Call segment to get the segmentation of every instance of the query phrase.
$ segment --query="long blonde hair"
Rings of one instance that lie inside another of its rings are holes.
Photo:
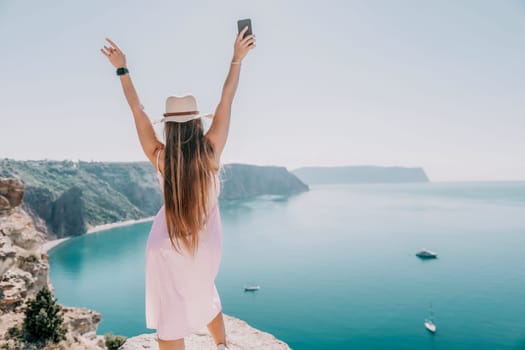
[[[193,256],[198,248],[199,240],[199,233],[207,221],[209,206],[209,195],[215,185],[215,176],[220,168],[215,159],[215,150],[212,144],[204,134],[201,118],[182,123],[167,122],[164,129],[166,142],[164,164],[164,202],[166,219],[170,240],[174,248],[180,252],[180,240]]]

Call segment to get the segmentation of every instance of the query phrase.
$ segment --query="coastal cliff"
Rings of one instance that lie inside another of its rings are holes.
[[[24,320],[24,310],[28,299],[34,297],[37,291],[46,286],[53,291],[48,278],[49,264],[47,254],[41,253],[40,248],[45,241],[45,235],[34,227],[32,219],[21,207],[24,194],[23,184],[17,179],[0,178],[0,336],[2,340],[2,346],[8,346],[13,349],[31,349],[30,344],[20,343],[16,345],[12,344],[13,340],[8,340],[8,330],[12,327],[19,327]],[[102,319],[100,314],[92,310],[73,307],[63,307],[61,312],[64,319],[64,325],[67,330],[66,339],[62,341],[56,349],[106,349],[103,336],[96,336],[97,325]]]
[[[13,344],[14,340],[9,334],[12,327],[19,327],[24,319],[24,312],[28,299],[33,297],[44,286],[54,291],[49,279],[49,262],[45,246],[50,242],[46,240],[46,235],[35,227],[32,217],[23,209],[24,184],[16,178],[0,178],[0,346],[9,349],[35,349],[32,344],[23,343]],[[95,311],[83,308],[62,306],[63,325],[66,329],[66,339],[56,344],[51,344],[43,349],[55,349],[92,350],[107,349],[104,336],[96,334],[98,325],[102,320],[102,315]],[[230,350],[265,349],[285,350],[290,349],[287,345],[270,334],[252,328],[245,322],[224,314]],[[127,339],[121,350],[158,349],[153,333],[140,335]],[[186,339],[186,349],[191,350],[202,349],[206,347],[213,348],[213,341],[207,330],[204,329]],[[67,209],[63,209],[62,215],[68,215]]]
[[[271,166],[262,166],[232,163],[224,165],[221,176],[223,183],[220,199],[228,200],[237,199],[246,199],[264,195],[291,195],[303,192],[308,191],[309,187],[296,176],[288,171],[285,167]]]
[[[0,177],[15,177],[22,180],[26,188],[26,192],[24,208],[33,218],[35,225],[50,238],[58,238],[83,234],[91,227],[111,223],[139,219],[155,215],[162,204],[160,188],[154,169],[149,162],[139,162],[119,163],[111,162],[33,161],[17,161],[3,158],[0,162]],[[288,195],[308,191],[308,186],[283,167],[246,165],[247,164],[225,164],[221,170],[221,200],[252,198],[261,195]]]
[[[430,182],[423,168],[417,167],[412,168],[408,167],[392,167],[370,166],[340,166],[338,167],[304,167],[293,170],[292,173],[308,185],[329,184],[373,183],[395,183],[418,182]]]
[[[44,225],[40,226],[52,238],[84,234],[90,226],[153,216],[161,206],[160,188],[151,165],[145,162],[135,163],[74,162],[70,161],[17,161],[5,159],[0,162],[0,177],[15,177],[21,179],[26,187],[25,210],[36,220],[41,219]]]

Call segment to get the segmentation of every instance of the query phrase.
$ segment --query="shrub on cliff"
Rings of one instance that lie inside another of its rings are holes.
[[[28,300],[25,312],[25,318],[23,324],[23,338],[29,342],[42,345],[50,342],[57,343],[62,340],[66,339],[65,335],[67,331],[63,325],[63,318],[61,314],[62,307],[56,303],[56,299],[45,285],[38,292],[34,298]]]
[[[38,257],[34,254],[32,254],[24,258],[25,261],[31,263],[35,263],[39,262],[39,261]]]
[[[110,333],[106,334],[105,333],[104,339],[105,337],[105,343],[106,347],[110,350],[117,350],[125,343],[127,338],[122,336],[118,336],[113,335]]]

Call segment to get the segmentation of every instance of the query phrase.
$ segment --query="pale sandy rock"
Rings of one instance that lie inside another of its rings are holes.
[[[78,350],[95,350],[108,349],[105,345],[105,341],[103,336],[97,336],[93,341],[84,337],[77,337],[68,343],[69,345],[65,349]]]
[[[87,333],[82,336],[69,332],[67,333],[67,339],[59,343],[64,349],[73,350],[96,350],[107,349],[105,345],[105,340],[103,336],[99,336],[95,335],[94,337],[90,336],[90,333]]]
[[[15,208],[21,205],[24,192],[24,187],[23,183],[19,180],[14,178],[0,178],[0,215],[4,215],[8,214]]]
[[[0,310],[0,339],[2,334],[4,334],[6,330],[16,325],[20,324],[23,320],[24,315],[22,313],[18,313],[12,312],[4,313]]]
[[[45,242],[45,238],[43,234],[35,229],[31,218],[21,209],[19,208],[9,216],[0,216],[0,226],[3,234],[7,236],[11,239],[12,244],[27,250],[32,250],[36,249]]]
[[[9,201],[7,198],[0,194],[0,212],[8,212],[11,208],[11,206]]]
[[[28,290],[30,296],[35,293],[43,287],[48,284],[48,278],[49,266],[48,259],[47,255],[41,255],[40,257],[35,253],[32,253],[24,255],[19,255],[17,263],[19,268],[24,271],[28,272],[32,277],[31,284],[28,285]]]
[[[263,332],[252,327],[242,320],[223,314],[226,328],[228,346],[230,350],[258,350],[262,349],[269,350],[290,350],[289,346],[269,333]],[[190,336],[185,339],[186,350],[198,350],[207,349],[212,350],[216,349],[215,344],[207,329],[207,327]],[[155,339],[155,333],[150,333],[128,338],[121,350],[158,350],[157,342]]]
[[[0,289],[3,293],[3,298],[0,299],[0,310],[6,311],[11,310],[23,304],[24,300],[35,293],[48,283],[48,265],[47,260],[41,260],[35,255],[31,254],[29,255],[19,255],[14,259],[15,264],[10,266],[8,270],[3,273],[0,278]]]
[[[98,323],[101,322],[102,318],[101,314],[95,311],[84,308],[70,307],[63,306],[64,325],[67,327],[70,332],[77,334],[82,335],[96,331]]]
[[[28,285],[32,282],[33,278],[30,273],[16,268],[12,268],[3,275],[0,281],[0,289],[3,293],[3,298],[0,299],[0,311],[5,312],[16,311],[19,306],[23,305],[27,296]]]
[[[50,231],[44,219],[43,219],[39,216],[25,203],[23,206],[23,208],[27,214],[31,217],[34,226],[37,231],[43,233],[44,235],[46,240],[52,240],[57,239],[57,235]]]
[[[16,255],[17,251],[15,247],[11,244],[11,240],[6,236],[0,233],[0,276],[4,274],[16,261]]]

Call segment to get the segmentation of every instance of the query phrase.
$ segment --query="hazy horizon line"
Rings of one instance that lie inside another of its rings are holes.
[[[367,164],[333,165],[305,165],[293,168],[294,169],[282,165],[247,163],[235,161],[223,162],[222,165],[237,164],[260,166],[277,167],[283,167],[287,169],[287,171],[292,172],[298,169],[311,167],[316,168],[332,168],[355,167],[369,167],[392,168],[421,168],[425,173],[430,183],[463,183],[467,182],[471,183],[476,182],[525,182],[525,179],[492,179],[462,180],[458,179],[446,180],[431,180],[424,167],[420,166],[387,165]],[[83,160],[79,158],[75,160],[66,158],[62,159],[52,159],[48,158],[40,159],[17,159],[5,157],[0,160],[1,161],[30,161],[37,162],[41,161],[62,162],[69,161],[75,163],[81,162],[102,163],[150,163],[149,160],[121,161],[95,160]],[[392,184],[398,184],[397,182]]]

